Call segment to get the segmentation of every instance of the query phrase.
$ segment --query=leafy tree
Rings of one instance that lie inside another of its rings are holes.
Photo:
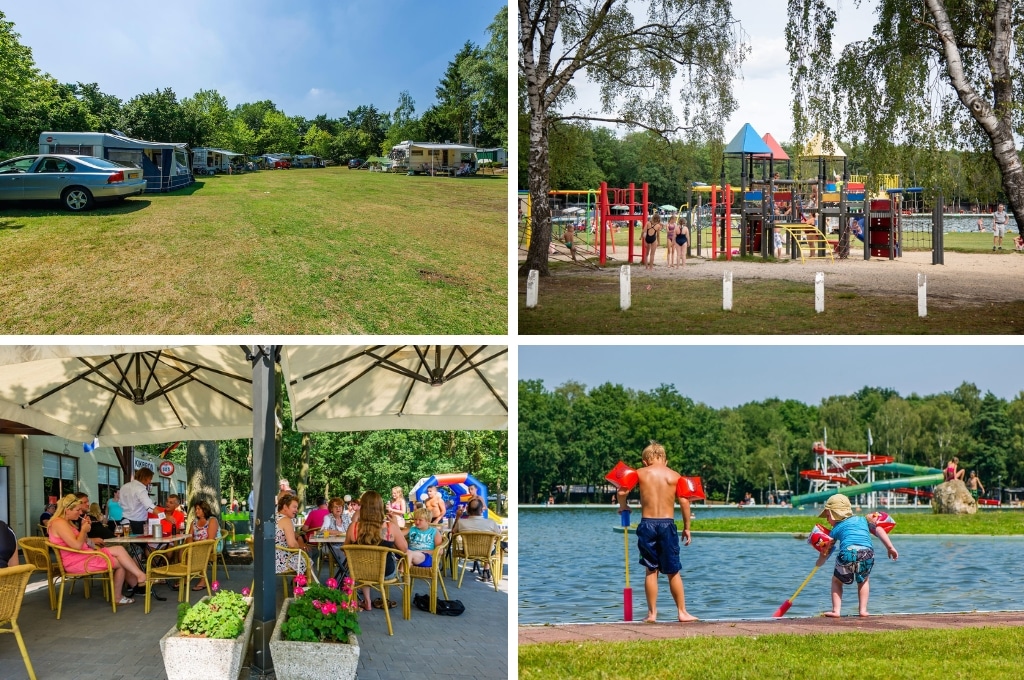
[[[225,127],[229,118],[230,114],[226,98],[215,90],[200,90],[191,97],[186,98],[181,101],[180,108],[181,119],[179,133],[181,141],[187,142],[191,148],[211,145],[218,131]]]
[[[961,466],[975,468],[983,479],[989,480],[1007,477],[1007,453],[1011,447],[1012,427],[1006,413],[1006,404],[988,391],[982,400],[980,412],[972,421],[969,429],[972,438],[971,449],[962,456],[963,462]]]
[[[303,148],[306,153],[325,158],[329,156],[331,145],[333,138],[329,133],[321,129],[314,123],[308,130],[303,138]]]
[[[164,142],[176,142],[185,141],[182,137],[185,133],[181,124],[182,120],[181,107],[172,88],[165,88],[154,92],[137,95],[127,102],[121,111],[120,129],[130,136],[144,140]]]
[[[415,116],[415,103],[408,91],[402,91],[399,96],[399,101],[391,117],[391,123],[386,136],[380,147],[381,155],[387,155],[392,147],[404,141],[417,140],[422,138],[422,126],[420,122]]]
[[[250,155],[258,154],[258,144],[256,133],[240,118],[233,117],[215,133],[211,143],[216,147]]]
[[[265,114],[256,138],[259,153],[298,153],[301,138],[294,120],[277,111],[270,111]]]
[[[892,154],[897,144],[904,144],[901,151],[917,147],[928,151],[914,174],[916,183],[933,185],[944,180],[935,159],[938,152],[955,147],[987,151],[1000,171],[1003,189],[1013,213],[1024,216],[1024,172],[1015,142],[1024,131],[1024,116],[1015,90],[1024,78],[1024,54],[1019,28],[1024,22],[1024,4],[1010,0],[880,0],[873,3],[878,18],[870,38],[845,45],[837,63],[834,59],[832,42],[837,16],[827,0],[789,0],[786,36],[790,57],[795,135],[800,142],[816,130],[836,136],[843,131],[865,142],[865,158],[870,165]]]
[[[723,120],[736,108],[731,86],[746,52],[732,27],[731,3],[727,0],[651,0],[645,17],[638,21],[629,2],[613,0],[519,0],[519,68],[529,129],[529,188],[532,199],[533,238],[521,274],[534,269],[547,276],[548,249],[552,234],[547,195],[550,185],[549,130],[557,119],[587,119],[644,127],[666,135],[679,129],[668,92],[682,80],[678,96],[683,106],[683,125],[695,125],[699,134],[720,138]],[[600,86],[603,116],[592,113],[559,113],[575,98],[574,79],[583,75]],[[561,52],[554,50],[561,41]]]
[[[70,85],[71,92],[85,105],[89,117],[88,130],[109,132],[117,126],[120,117],[122,104],[121,100],[113,95],[104,94],[97,83],[84,84],[80,82],[74,85]]]
[[[479,49],[471,42],[467,41],[448,66],[445,73],[436,89],[437,105],[439,117],[446,122],[450,135],[450,139],[459,143],[473,144],[477,121],[476,110],[478,106],[474,84],[482,78],[477,73],[487,67],[482,62]]]

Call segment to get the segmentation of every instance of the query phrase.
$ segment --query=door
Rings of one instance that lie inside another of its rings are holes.
[[[24,186],[30,168],[36,162],[36,157],[24,157],[9,160],[0,164],[0,200],[9,201],[22,200],[24,196]]]
[[[76,169],[74,165],[64,159],[53,157],[43,157],[25,177],[23,191],[23,198],[27,200],[58,200],[65,188],[75,183],[74,173]]]

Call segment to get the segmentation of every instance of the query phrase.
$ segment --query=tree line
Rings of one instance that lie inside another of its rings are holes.
[[[231,105],[216,89],[204,89],[181,99],[170,87],[136,95],[126,102],[102,91],[98,83],[61,83],[35,66],[30,47],[21,44],[12,24],[0,10],[0,158],[37,151],[39,134],[44,131],[120,131],[129,136],[154,141],[187,143],[191,147],[217,147],[251,155],[270,153],[308,153],[339,162],[387,153],[393,145],[405,140],[451,141],[485,147],[507,147],[507,6],[498,13],[488,28],[489,42],[484,48],[467,41],[450,63],[435,90],[437,101],[417,117],[415,103],[407,91],[401,93],[394,111],[379,110],[374,104],[361,105],[337,118],[322,114],[311,119],[288,115],[270,100]]]
[[[629,132],[620,136],[609,128],[592,126],[583,122],[561,122],[552,125],[549,133],[550,187],[556,190],[597,189],[603,180],[612,188],[648,183],[651,202],[655,205],[669,204],[679,206],[689,202],[688,189],[692,182],[718,183],[721,176],[724,146],[718,141],[684,141],[668,142],[661,136],[650,131]],[[999,170],[990,154],[971,151],[955,151],[911,145],[895,145],[885,157],[874,154],[865,144],[840,137],[839,141],[848,154],[847,167],[850,175],[870,175],[875,184],[868,183],[869,192],[875,190],[881,174],[898,174],[904,187],[919,186],[942,191],[945,204],[971,211],[977,206],[988,208],[1005,199],[1001,190]],[[520,115],[518,180],[521,191],[528,188],[528,132]],[[740,181],[740,165],[737,159],[725,160],[726,182],[738,187]],[[817,162],[804,162],[801,168],[794,159],[790,168],[791,177],[817,175]],[[792,159],[798,156],[798,145],[783,141],[781,146]],[[783,178],[788,174],[784,162],[775,166]],[[841,161],[827,171],[842,173]]]
[[[1008,402],[965,381],[951,392],[925,396],[914,394],[904,397],[889,388],[865,387],[853,394],[829,396],[816,405],[773,398],[718,410],[680,394],[673,385],[665,384],[647,392],[609,383],[590,388],[572,381],[549,390],[540,380],[519,381],[519,502],[540,502],[553,495],[563,503],[571,486],[583,491],[571,501],[607,501],[604,477],[620,459],[633,468],[640,466],[640,452],[653,440],[665,445],[670,465],[684,475],[701,476],[709,499],[736,502],[746,491],[764,499],[777,488],[804,494],[809,488],[798,472],[813,468],[812,443],[827,438],[828,448],[866,453],[870,428],[873,454],[892,456],[896,462],[943,468],[950,458],[958,455],[961,467],[977,471],[986,487],[1024,487],[1024,391]]]

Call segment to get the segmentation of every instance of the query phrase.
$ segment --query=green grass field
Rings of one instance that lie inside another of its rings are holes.
[[[953,307],[930,301],[927,318],[918,317],[915,293],[880,295],[865,294],[851,286],[833,285],[826,288],[824,313],[814,312],[814,284],[780,280],[736,281],[733,287],[733,311],[722,311],[722,281],[686,279],[633,280],[630,310],[619,309],[619,283],[617,278],[594,279],[583,276],[552,276],[542,280],[538,307],[526,309],[525,278],[519,276],[519,332],[523,334],[574,334],[583,329],[592,334],[823,334],[1018,334],[1024,331],[1024,302],[970,304]],[[563,263],[552,263],[553,271],[575,266]]]
[[[901,514],[897,509],[891,513],[896,522],[892,535],[897,538],[899,534],[940,534],[1003,535],[1024,535],[1024,511],[984,511],[971,515],[928,514],[918,512]],[[700,506],[693,506],[697,518],[692,521],[691,530],[698,531],[746,532],[780,532],[808,534],[816,523],[826,524],[823,520],[808,516],[739,517],[700,519]],[[862,509],[861,514],[868,514],[869,509]]]
[[[319,170],[265,171],[251,174],[200,178],[193,187],[169,194],[149,194],[82,214],[68,214],[54,204],[19,204],[0,207],[0,268],[5,278],[4,304],[0,308],[0,334],[505,334],[507,330],[508,259],[507,178],[503,176],[462,179],[419,177],[330,168]]]
[[[1020,676],[1020,651],[1024,645],[1024,627],[918,630],[893,632],[798,635],[775,634],[752,637],[702,637],[640,642],[598,642],[579,644],[536,644],[519,646],[519,680],[554,678],[612,679],[617,678],[663,678],[820,680],[824,678],[895,679],[969,678],[973,680],[1001,680]]]

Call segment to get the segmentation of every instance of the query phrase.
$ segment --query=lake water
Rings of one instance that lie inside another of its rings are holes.
[[[614,507],[599,509],[519,509],[519,624],[615,622],[623,619],[624,560],[623,535],[613,530],[620,524]],[[870,610],[873,614],[966,611],[1024,610],[1024,537],[945,537],[900,535],[898,524],[891,537],[900,555],[898,562],[887,559],[881,541],[875,540],[876,559],[871,578]],[[817,553],[803,540],[786,537],[747,534],[735,536],[695,536],[689,547],[681,546],[682,572],[688,612],[703,619],[767,618],[790,596],[813,568]],[[811,616],[830,609],[830,583],[834,559],[828,560],[794,602],[787,616]],[[629,534],[629,552],[634,621],[645,617],[644,569],[639,563],[635,535]],[[694,509],[700,519],[742,512],[744,517],[783,513],[806,515],[808,532],[818,521],[813,511],[758,509]],[[658,620],[673,621],[675,610],[664,576],[659,578]],[[844,587],[843,614],[857,614],[856,586]],[[631,514],[634,527],[641,517],[638,509]]]

